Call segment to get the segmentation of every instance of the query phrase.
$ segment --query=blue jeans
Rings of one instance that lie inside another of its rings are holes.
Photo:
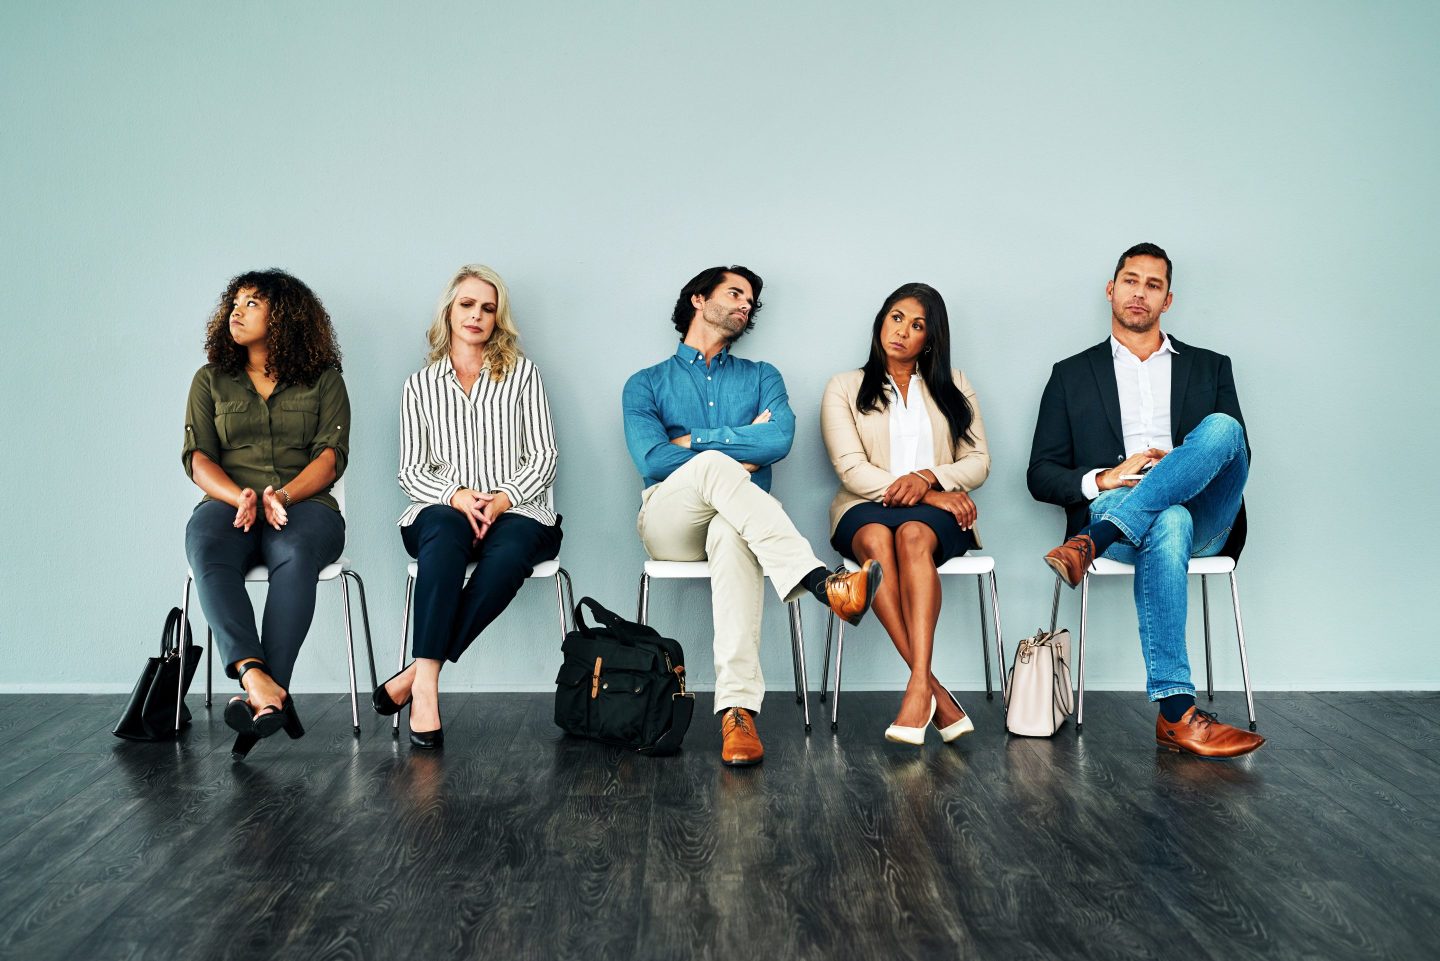
[[[1104,519],[1119,528],[1123,537],[1104,552],[1104,557],[1135,565],[1134,590],[1142,649],[1146,660],[1147,692],[1151,701],[1178,694],[1194,694],[1185,636],[1188,597],[1187,572],[1189,558],[1217,555],[1224,546],[1239,509],[1248,471],[1244,431],[1235,419],[1222,413],[1207,416],[1134,487],[1122,487],[1103,492],[1090,505],[1091,524]]]

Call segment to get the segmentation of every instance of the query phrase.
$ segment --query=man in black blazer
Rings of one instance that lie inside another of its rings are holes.
[[[1160,331],[1159,318],[1173,304],[1172,264],[1164,250],[1153,244],[1139,244],[1122,254],[1106,291],[1113,312],[1110,338],[1055,365],[1042,397],[1026,480],[1033,497],[1067,510],[1066,542],[1046,555],[1046,563],[1073,588],[1078,585],[1096,555],[1135,564],[1135,594],[1150,700],[1158,702],[1157,743],[1206,757],[1235,757],[1263,745],[1264,737],[1223,723],[1196,707],[1185,641],[1188,560],[1222,553],[1238,558],[1245,532],[1242,496],[1250,455],[1229,357],[1177,341]]]

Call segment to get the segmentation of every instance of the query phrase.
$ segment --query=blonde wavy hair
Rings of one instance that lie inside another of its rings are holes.
[[[457,295],[457,289],[467,278],[475,278],[493,286],[497,294],[495,326],[485,346],[485,354],[493,381],[502,381],[514,367],[521,352],[519,344],[519,333],[511,315],[507,288],[502,278],[491,267],[481,264],[469,264],[458,269],[448,284],[439,302],[434,319],[427,333],[430,350],[426,363],[434,363],[449,354],[451,345],[450,313]]]

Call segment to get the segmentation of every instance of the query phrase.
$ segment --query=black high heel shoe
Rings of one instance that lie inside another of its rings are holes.
[[[252,733],[240,733],[237,737],[231,749],[231,757],[233,761],[243,761],[250,751],[260,740],[258,736]]]
[[[432,731],[418,732],[411,728],[409,736],[412,746],[424,750],[435,750],[443,748],[444,742],[443,725]],[[439,712],[437,707],[437,717]]]
[[[287,694],[281,713],[284,719],[282,725],[283,730],[292,739],[299,739],[305,735],[305,729],[299,718],[292,699]]]
[[[374,690],[372,694],[372,706],[376,713],[382,716],[390,716],[399,712],[413,700],[413,685],[411,696],[401,703],[395,702],[388,693],[386,685],[392,680],[409,670],[411,665],[407,665]]]
[[[226,704],[223,715],[226,725],[243,737],[249,735],[254,735],[260,738],[268,737],[284,725],[283,705],[263,705],[258,715],[251,710],[247,691],[244,695],[233,698]],[[250,670],[267,668],[263,661],[253,660],[241,666],[237,673],[237,680]],[[245,748],[241,756],[248,751],[253,744]]]

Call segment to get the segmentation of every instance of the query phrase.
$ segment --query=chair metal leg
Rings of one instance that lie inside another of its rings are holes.
[[[212,699],[213,675],[212,657],[215,644],[213,630],[207,625],[206,652],[206,662],[205,666],[206,678],[206,684],[205,705],[207,709],[211,707]]]
[[[1238,643],[1249,718],[1249,730],[1256,730],[1256,717],[1253,700],[1253,694],[1248,667],[1248,661],[1243,631],[1243,626],[1236,574],[1233,570],[1229,575],[1232,597],[1232,605],[1235,617]]]
[[[1008,679],[1005,668],[1005,657],[1003,645],[1003,634],[998,597],[998,581],[994,570],[989,573],[991,600],[991,612],[994,628],[995,649],[1000,673],[1002,699],[1008,701]]]
[[[642,573],[639,584],[639,594],[637,618],[638,622],[643,625],[648,624],[648,607],[650,584],[650,576],[646,573]]]
[[[792,637],[792,657],[798,673],[798,684],[799,696],[797,700],[802,704],[805,731],[808,735],[812,729],[808,700],[808,679],[803,632],[803,617],[800,605],[797,601],[789,603]]]
[[[1202,605],[1204,632],[1206,684],[1208,700],[1213,702],[1214,698],[1210,618],[1208,600],[1208,583],[1205,575],[1199,575],[1202,589]]]
[[[835,676],[831,712],[832,710],[831,725],[832,732],[838,729],[838,708],[840,697],[841,678],[843,659],[843,647],[845,623],[842,618],[837,624],[838,629],[835,668]]]
[[[177,692],[174,730],[177,735],[180,731],[185,689],[184,690],[186,668],[185,662],[188,652],[185,640],[185,630],[189,623],[188,618],[189,599],[191,578],[187,574],[182,605],[182,620],[177,629],[179,634],[177,646],[179,654],[179,675],[177,681]]]
[[[358,697],[350,603],[347,579],[342,573],[338,580],[342,595],[342,611],[345,635],[352,716],[353,733],[358,737],[360,730],[358,715]]]
[[[1076,723],[1077,735],[1081,732],[1083,725],[1083,712],[1085,681],[1085,652],[1088,609],[1088,592],[1090,584],[1090,576],[1087,572],[1082,580],[1081,591],[1081,616],[1078,649],[1078,683]]]
[[[835,620],[833,609],[828,615],[826,634],[826,642],[822,666],[821,685],[819,697],[821,704],[825,703],[827,696],[827,688],[831,647],[834,630]]]
[[[1054,633],[1057,627],[1058,619],[1058,610],[1062,585],[1059,577],[1057,574],[1055,581],[1054,593],[1052,603],[1052,616],[1050,624],[1050,632]]]
[[[399,646],[397,670],[403,670],[405,663],[405,655],[410,629],[410,620],[415,578],[407,576],[403,609],[401,642]],[[392,736],[398,738],[400,711],[392,717]]]
[[[792,671],[795,688],[796,704],[801,703],[801,694],[802,690],[800,672],[800,665],[797,653],[796,641],[795,606],[792,602],[786,604],[792,652]]]
[[[374,656],[373,643],[368,618],[368,606],[364,584],[358,573],[352,570],[342,571],[342,576],[348,576],[353,580],[357,588],[360,601],[362,628],[366,639],[368,665],[372,690],[379,685]]]
[[[567,630],[574,630],[574,616],[575,600],[573,594],[573,583],[571,577],[566,569],[560,567],[559,574],[563,579],[565,584],[565,607]]]
[[[560,640],[563,645],[568,629],[564,592],[561,575],[564,573],[563,569],[558,569],[555,579],[555,584],[557,595],[557,606],[559,614]]]
[[[987,700],[993,700],[993,689],[991,671],[991,665],[986,624],[985,607],[984,575],[977,575],[977,591],[979,599],[979,612],[980,630]]]

